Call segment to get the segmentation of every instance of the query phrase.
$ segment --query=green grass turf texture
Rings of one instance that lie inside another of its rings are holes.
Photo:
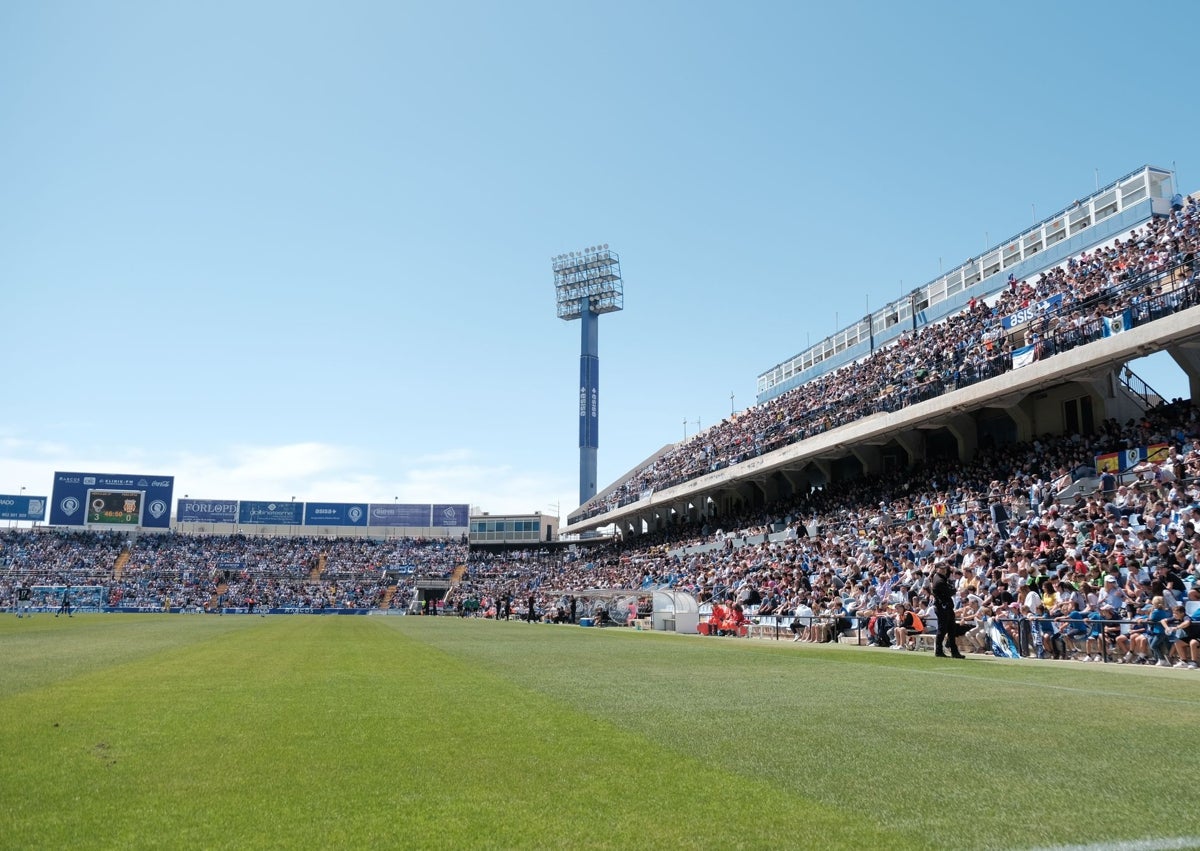
[[[23,620],[0,618],[0,847],[248,847],[1010,848],[1200,834],[1194,783],[1200,725],[1200,674],[1193,671],[1061,663],[934,659],[932,654],[561,626],[418,617],[99,615]]]

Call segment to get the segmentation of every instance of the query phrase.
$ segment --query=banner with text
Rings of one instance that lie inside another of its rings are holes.
[[[1007,330],[1030,321],[1046,313],[1054,311],[1060,307],[1064,296],[1060,293],[1041,301],[1035,302],[1009,315],[1002,318],[1002,326]]]
[[[291,502],[239,501],[238,523],[248,525],[302,525],[304,503]]]
[[[367,526],[368,505],[364,503],[305,503],[304,524],[311,526],[346,526],[363,527]]]
[[[176,522],[196,522],[205,523],[236,524],[238,517],[238,502],[234,500],[216,500],[183,498],[177,501]]]
[[[369,505],[369,525],[387,527],[413,527],[426,528],[431,526],[431,516],[432,506],[428,504],[397,504],[378,503]]]
[[[6,520],[44,522],[46,518],[47,497],[43,496],[9,495],[0,495],[0,520]]]

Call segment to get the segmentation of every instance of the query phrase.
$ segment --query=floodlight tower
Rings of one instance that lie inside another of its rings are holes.
[[[581,343],[579,397],[580,506],[596,494],[598,431],[598,315],[623,310],[623,286],[618,255],[605,244],[556,256],[552,260],[555,282],[558,318],[568,321],[581,319]]]

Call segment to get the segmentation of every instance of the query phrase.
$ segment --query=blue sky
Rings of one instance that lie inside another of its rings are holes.
[[[0,291],[6,375],[0,410],[0,493],[49,493],[54,470],[175,475],[178,495],[209,498],[465,502],[491,512],[571,510],[578,501],[577,397],[579,325],[556,319],[551,256],[605,242],[621,254],[626,310],[600,318],[600,484],[607,484],[657,449],[754,402],[756,375],[867,312],[997,242],[1144,163],[1178,170],[1183,191],[1200,189],[1186,35],[1200,23],[1197,3],[1162,3],[1151,19],[1111,3],[381,3],[97,3],[14,0],[0,5]],[[1170,396],[1187,392],[1181,375],[1157,364],[1144,375]]]

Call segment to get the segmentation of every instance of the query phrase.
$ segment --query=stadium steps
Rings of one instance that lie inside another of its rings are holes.
[[[324,573],[327,565],[328,557],[327,553],[323,552],[318,555],[318,559],[316,565],[310,571],[309,577],[310,581],[319,581]]]
[[[452,587],[460,583],[467,570],[467,564],[460,564],[454,568],[450,579]]]
[[[217,611],[219,607],[220,598],[225,594],[228,588],[228,584],[225,582],[221,582],[217,587],[215,591],[211,597],[207,608],[210,611]]]
[[[390,608],[391,602],[396,593],[397,589],[397,585],[388,585],[385,589],[377,608],[385,610]]]
[[[1127,365],[1122,369],[1115,372],[1118,382],[1114,389],[1117,394],[1122,395],[1144,413],[1165,401],[1161,394],[1153,388],[1140,376],[1135,373]]]
[[[113,569],[114,580],[119,580],[122,578],[124,569],[130,560],[132,555],[130,549],[123,549],[118,555],[115,561]]]

